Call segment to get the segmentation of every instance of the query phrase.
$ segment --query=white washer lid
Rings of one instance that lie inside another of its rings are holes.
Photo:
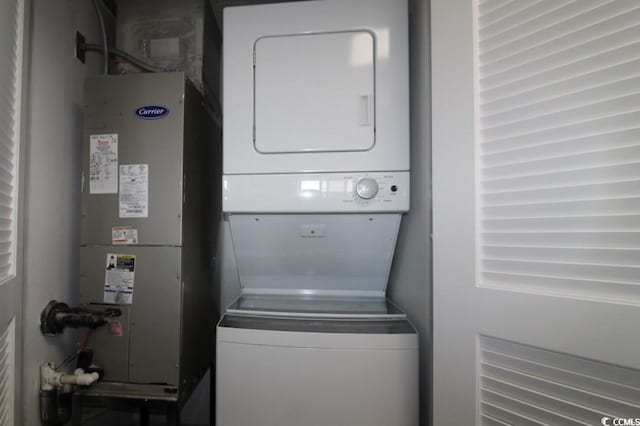
[[[368,297],[384,299],[401,217],[400,214],[231,214],[229,219],[242,294],[304,295],[344,297]]]

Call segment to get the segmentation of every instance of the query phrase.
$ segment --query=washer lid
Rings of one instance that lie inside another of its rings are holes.
[[[397,214],[230,214],[229,220],[240,284],[244,294],[306,295],[344,297],[369,297],[384,298],[393,257],[401,215]]]
[[[232,314],[280,317],[317,318],[389,319],[406,319],[406,314],[386,298],[357,297],[306,296],[268,295],[244,294],[228,307],[227,313]]]

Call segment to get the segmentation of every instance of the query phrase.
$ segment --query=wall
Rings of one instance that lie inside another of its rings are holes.
[[[81,64],[74,56],[75,30],[82,31],[88,42],[101,43],[100,26],[91,0],[34,0],[32,8],[27,136],[25,213],[26,217],[24,295],[23,395],[24,425],[29,426],[40,424],[38,402],[39,374],[38,368],[41,362],[47,360],[59,362],[75,348],[75,333],[66,333],[61,337],[43,337],[38,329],[40,312],[49,300],[56,299],[70,303],[77,302],[81,172],[83,83],[85,76],[102,71],[102,55],[88,54],[86,65]]]
[[[411,210],[403,219],[390,278],[389,289],[389,296],[408,313],[410,319],[419,332],[420,354],[420,395],[421,425],[429,425],[430,415],[430,367],[431,293],[431,173],[430,72],[430,21],[428,0],[409,0],[410,22],[410,72],[411,120]]]

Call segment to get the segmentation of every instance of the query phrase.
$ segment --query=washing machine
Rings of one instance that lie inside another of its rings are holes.
[[[418,422],[418,335],[404,312],[385,296],[402,215],[409,210],[409,140],[407,6],[404,0],[320,0],[225,8],[224,15],[224,41],[223,234],[226,239],[220,252],[227,272],[221,282],[224,313],[216,329],[216,424],[220,426],[310,426],[319,425],[415,426]]]

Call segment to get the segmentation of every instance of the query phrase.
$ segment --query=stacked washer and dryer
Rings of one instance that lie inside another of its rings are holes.
[[[405,313],[386,298],[386,289],[402,214],[409,209],[408,11],[405,0],[322,0],[227,8],[224,12],[224,80],[223,209],[230,242],[222,256],[232,259],[239,285],[235,299],[227,308],[217,327],[216,372],[216,418],[218,426],[303,426],[328,425],[413,426],[418,424],[418,338]]]

